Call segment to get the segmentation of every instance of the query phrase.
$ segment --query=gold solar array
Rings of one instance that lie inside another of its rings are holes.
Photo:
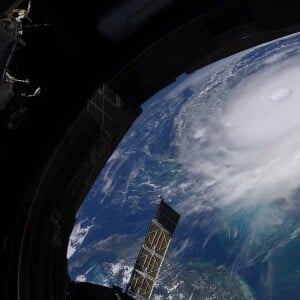
[[[130,295],[135,296],[139,299],[150,299],[152,291],[170,242],[171,238],[179,219],[179,214],[177,213],[162,199],[157,212],[151,223],[149,230],[140,251],[130,278],[127,289]]]

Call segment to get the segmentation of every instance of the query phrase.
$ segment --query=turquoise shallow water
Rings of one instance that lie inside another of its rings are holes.
[[[284,299],[288,297],[287,299],[293,299],[291,295],[297,295],[300,291],[298,285],[299,279],[300,254],[299,256],[300,239],[298,235],[300,226],[299,211],[286,211],[287,204],[282,199],[277,202],[268,203],[267,205],[257,205],[235,213],[229,212],[228,215],[222,217],[228,220],[223,222],[224,228],[219,228],[220,234],[221,244],[228,254],[229,258],[227,265],[232,267],[234,272],[244,275],[247,283],[256,291],[257,299]]]

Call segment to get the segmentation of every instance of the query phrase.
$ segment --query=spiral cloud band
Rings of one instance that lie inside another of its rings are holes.
[[[176,121],[185,119],[184,129],[179,129],[178,143],[180,151],[179,158],[193,176],[198,175],[198,189],[209,188],[219,203],[231,203],[238,200],[249,201],[268,199],[289,198],[300,186],[300,56],[295,54],[287,58],[279,56],[262,60],[264,64],[258,71],[253,71],[240,79],[231,89],[226,88],[223,94],[217,91],[219,85],[227,86],[224,82],[235,76],[234,69],[230,67],[230,59],[227,68],[227,74],[217,73],[214,78],[215,85],[202,92],[198,98],[192,100]],[[196,117],[187,117],[190,114],[196,115]],[[212,107],[209,111],[208,107]]]

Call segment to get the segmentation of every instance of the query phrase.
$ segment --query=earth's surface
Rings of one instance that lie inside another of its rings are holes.
[[[300,59],[300,35],[296,34],[237,54],[188,75],[182,75],[171,85],[156,94],[143,105],[143,112],[124,138],[99,176],[78,213],[78,220],[71,236],[68,252],[71,279],[109,285],[126,285],[143,239],[158,204],[158,194],[163,196],[182,215],[153,293],[152,299],[299,299],[300,291]]]

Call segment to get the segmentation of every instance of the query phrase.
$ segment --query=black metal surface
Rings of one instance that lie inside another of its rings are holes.
[[[1,0],[0,3],[0,18],[4,15],[8,13],[13,9],[19,6],[24,0]]]
[[[170,232],[171,236],[172,235],[176,227],[180,217],[180,215],[163,200],[161,200],[158,210],[154,218],[155,219],[166,229]]]
[[[70,291],[72,300],[134,300],[133,298],[124,293],[123,293],[121,289],[117,287],[112,287],[112,288],[104,286],[100,286],[98,285],[85,282],[81,282],[83,283],[72,283]]]
[[[3,80],[7,65],[9,62],[10,58],[12,55],[16,46],[17,41],[16,40],[13,36],[9,34],[6,30],[0,27],[0,85],[2,81]]]

